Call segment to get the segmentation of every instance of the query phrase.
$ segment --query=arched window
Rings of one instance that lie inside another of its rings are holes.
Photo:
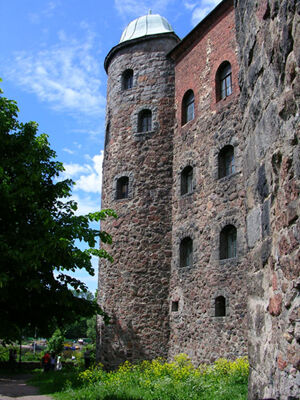
[[[132,69],[128,69],[124,71],[122,75],[122,89],[124,90],[129,89],[133,87],[133,71]]]
[[[236,228],[232,225],[228,225],[224,227],[220,233],[220,259],[227,259],[236,257],[236,250],[237,232]]]
[[[189,237],[187,237],[183,239],[180,244],[180,267],[184,268],[185,267],[191,267],[193,262],[193,240]]]
[[[217,317],[226,316],[226,300],[223,296],[219,296],[215,298],[215,316]]]
[[[230,145],[226,145],[219,153],[218,158],[218,178],[222,178],[231,174],[235,172],[234,153],[234,147]]]
[[[193,190],[193,167],[189,166],[186,166],[181,173],[181,195],[188,194],[186,193],[191,193]]]
[[[182,101],[182,125],[194,119],[194,93],[192,90],[188,90],[185,94]]]
[[[144,132],[151,131],[152,127],[152,114],[151,110],[146,109],[141,111],[140,112],[138,118],[138,132]]]
[[[227,97],[232,94],[232,72],[231,65],[228,61],[224,61],[220,66],[217,72],[216,77],[216,97],[217,101],[218,101]]]
[[[125,176],[124,177],[120,177],[117,181],[116,188],[116,199],[123,199],[128,198],[128,192],[129,182],[129,178]]]

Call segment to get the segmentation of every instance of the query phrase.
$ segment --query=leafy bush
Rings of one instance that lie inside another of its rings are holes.
[[[104,371],[101,364],[80,373],[79,378],[82,382],[90,390],[93,386],[93,392],[97,393],[97,397],[90,397],[93,399],[101,399],[101,394],[108,393],[112,395],[128,396],[134,392],[138,393],[138,399],[162,399],[166,400],[193,399],[225,399],[226,397],[218,397],[218,390],[225,393],[227,389],[231,392],[235,385],[240,392],[242,397],[235,397],[235,398],[246,399],[249,366],[247,358],[241,358],[232,362],[225,359],[219,359],[212,366],[206,365],[201,365],[195,368],[186,354],[180,354],[175,357],[173,362],[167,363],[161,358],[151,361],[144,361],[137,365],[132,364],[127,361],[119,367],[117,371],[109,372]],[[72,394],[73,399],[81,399],[81,397],[76,397],[76,394]],[[231,394],[227,398],[231,400]],[[238,386],[242,385],[242,389]]]
[[[61,353],[63,351],[64,347],[64,336],[60,329],[56,329],[52,336],[51,337],[48,341],[48,351],[51,352],[55,353],[56,355]]]
[[[219,359],[212,365],[201,365],[195,368],[186,354],[178,354],[171,363],[161,358],[150,361],[144,361],[138,364],[132,364],[127,361],[115,371],[104,371],[103,365],[99,364],[79,373],[73,370],[73,375],[69,375],[61,392],[54,395],[60,400],[159,400],[247,400],[247,381],[249,369],[247,358],[241,358],[232,362],[225,359]],[[55,390],[62,385],[62,378],[60,374],[68,371],[57,371],[52,377]]]
[[[1,363],[3,361],[8,361],[9,357],[9,348],[11,347],[7,346],[0,346],[0,359]]]

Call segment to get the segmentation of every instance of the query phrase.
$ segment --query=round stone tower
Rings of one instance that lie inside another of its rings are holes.
[[[105,60],[105,68],[108,73],[105,150],[103,170],[102,208],[113,208],[119,216],[117,220],[109,220],[102,223],[102,228],[113,235],[113,244],[107,248],[114,259],[113,264],[102,260],[99,267],[99,304],[111,318],[110,325],[104,325],[102,320],[98,319],[98,359],[107,367],[114,367],[126,360],[134,361],[164,356],[168,354],[169,324],[168,320],[169,306],[168,298],[171,263],[171,235],[172,221],[171,208],[174,107],[174,62],[166,55],[178,43],[179,39],[166,19],[158,15],[149,14],[132,21],[124,30],[119,44],[112,48]]]

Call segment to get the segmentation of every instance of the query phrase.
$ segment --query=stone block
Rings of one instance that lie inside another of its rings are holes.
[[[248,213],[247,218],[247,238],[248,246],[252,249],[261,238],[261,208],[259,207],[255,207],[257,208],[254,208]]]
[[[282,295],[280,294],[276,294],[270,298],[269,301],[268,309],[269,313],[273,316],[279,316],[282,310]]]

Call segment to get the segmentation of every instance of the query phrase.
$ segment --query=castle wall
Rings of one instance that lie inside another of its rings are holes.
[[[175,72],[175,95],[176,121],[174,137],[172,221],[172,267],[170,285],[170,322],[171,332],[169,346],[169,357],[185,351],[195,363],[204,362],[211,362],[220,357],[235,358],[246,354],[246,313],[247,293],[246,274],[249,267],[246,261],[245,209],[244,205],[245,193],[243,182],[242,165],[244,142],[240,122],[237,49],[233,5],[226,1],[227,10],[214,17],[213,23],[205,22],[178,49],[172,52],[171,56],[176,59]],[[232,68],[232,80],[233,93],[225,99],[217,101],[215,83],[216,73],[223,61],[229,61]],[[237,228],[237,253],[235,257],[220,260],[220,231],[229,223]],[[234,149],[235,172],[220,179],[218,175],[218,154],[225,145],[232,145]],[[182,126],[182,99],[188,89],[193,89],[195,97],[195,118]],[[193,262],[191,267],[181,267],[180,262],[180,243],[184,237],[190,237],[193,241]],[[193,189],[191,193],[181,195],[181,173],[187,165],[193,166]],[[215,317],[215,299],[222,295],[226,300],[226,315]],[[182,52],[185,43],[189,43],[189,47]]]
[[[113,208],[120,217],[115,221],[104,221],[102,228],[112,234],[113,242],[107,249],[114,258],[114,263],[101,262],[99,270],[99,305],[112,317],[110,325],[104,326],[102,321],[98,320],[98,359],[107,366],[113,367],[126,360],[134,361],[167,355],[169,335],[168,302],[171,258],[171,213],[172,161],[174,108],[174,69],[173,62],[166,58],[166,54],[177,42],[175,35],[171,34],[151,39],[138,40],[120,47],[112,58],[108,67],[107,100],[107,132],[103,171],[102,208]],[[138,132],[138,114],[144,108],[152,111],[152,130],[147,132]],[[128,198],[116,200],[116,183],[118,178],[126,175],[129,179]],[[133,69],[133,88],[122,91],[121,75],[127,69]]]
[[[245,138],[245,150],[242,168],[245,182],[247,221],[247,240],[249,249],[248,266],[249,300],[249,356],[251,371],[249,386],[249,399],[254,400],[265,398],[288,400],[298,399],[300,391],[300,347],[299,280],[300,262],[299,257],[299,179],[300,173],[299,140],[299,69],[300,59],[299,2],[292,0],[279,0],[255,2],[250,0],[236,1],[237,38],[240,52],[240,67],[242,128]]]

